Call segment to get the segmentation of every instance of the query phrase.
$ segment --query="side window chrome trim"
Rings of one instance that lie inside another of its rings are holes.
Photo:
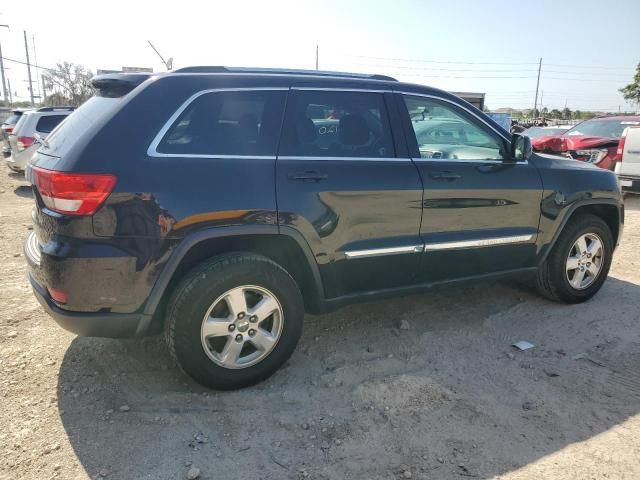
[[[347,87],[343,88],[337,87],[323,87],[301,86],[292,86],[290,90],[305,91],[323,91],[346,92],[353,92],[374,93],[378,93],[382,94],[387,93],[393,93],[393,90],[383,89],[379,89],[361,88],[353,87],[351,88]]]
[[[415,162],[446,162],[455,164],[460,163],[475,163],[484,164],[507,165],[511,165],[515,166],[522,165],[526,165],[529,163],[528,160],[519,160],[517,161],[505,160],[485,159],[487,160],[479,159],[457,159],[425,158],[419,157],[421,158],[411,158]]]
[[[501,132],[485,121],[484,119],[467,107],[449,99],[444,98],[439,96],[428,94],[411,92],[401,91],[394,92],[402,95],[411,96],[423,97],[430,98],[441,101],[449,103],[462,109],[473,116],[478,120],[488,127],[502,138],[510,144],[511,140],[506,135],[505,137],[505,132]]]
[[[239,158],[274,159],[276,156],[226,155],[188,154],[178,153],[162,153],[157,151],[157,147],[173,124],[190,104],[198,98],[203,95],[211,93],[232,92],[259,91],[288,91],[290,87],[242,87],[238,88],[222,88],[201,90],[189,97],[174,113],[163,126],[154,138],[147,150],[147,156],[159,158],[166,157],[207,158]]]

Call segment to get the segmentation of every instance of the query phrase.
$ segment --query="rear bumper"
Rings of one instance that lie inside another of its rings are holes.
[[[42,262],[51,262],[51,256],[42,251],[35,234],[31,232],[24,245],[24,252],[29,268],[29,278],[35,297],[45,310],[61,327],[78,335],[85,336],[119,338],[145,336],[148,332],[150,317],[139,310],[132,313],[113,312],[110,308],[104,307],[94,311],[67,310],[53,300],[49,293],[47,287],[56,277],[46,275],[42,268]],[[87,271],[85,263],[86,259],[68,259],[56,264],[56,268],[62,278],[69,278],[61,283],[65,291],[72,290],[77,293],[87,282],[86,275],[73,274],[78,269]],[[61,286],[54,282],[55,287]],[[110,284],[116,283],[111,280]],[[52,269],[50,264],[48,270]]]
[[[144,315],[136,314],[70,312],[63,309],[54,303],[44,287],[38,284],[30,274],[29,278],[35,296],[46,312],[64,329],[81,336],[119,338],[142,336],[146,332],[139,332],[139,326],[147,324],[143,320]]]
[[[623,191],[626,192],[640,193],[640,177],[632,176],[618,175],[618,179]]]

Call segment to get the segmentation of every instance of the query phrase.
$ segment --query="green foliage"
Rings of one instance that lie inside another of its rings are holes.
[[[94,74],[84,66],[67,62],[57,64],[56,70],[50,70],[44,75],[45,89],[47,93],[47,99],[46,103],[52,105],[68,105],[79,106],[85,101],[93,95],[93,89],[90,81]]]
[[[635,103],[640,105],[640,62],[636,68],[636,72],[631,83],[624,87],[619,90],[622,94],[625,100],[630,102]]]

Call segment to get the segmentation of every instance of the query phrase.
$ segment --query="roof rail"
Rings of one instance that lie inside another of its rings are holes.
[[[294,69],[266,68],[227,67],[223,66],[195,66],[191,67],[185,67],[171,71],[174,73],[246,73],[284,75],[300,75],[311,76],[334,77],[349,78],[370,79],[392,81],[398,81],[394,78],[389,76],[376,74],[368,74],[343,72]]]
[[[78,107],[72,106],[52,106],[48,107],[40,107],[35,111],[42,112],[63,111],[71,111],[76,109]]]

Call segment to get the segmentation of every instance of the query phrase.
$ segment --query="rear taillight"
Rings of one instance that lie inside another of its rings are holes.
[[[19,136],[17,139],[17,146],[18,152],[24,151],[25,150],[34,144],[35,140],[35,138],[31,137]]]
[[[107,198],[115,186],[117,177],[107,174],[79,174],[48,170],[33,166],[32,170],[34,183],[46,207],[51,210],[62,214],[73,215],[93,215]]]
[[[627,129],[625,129],[620,139],[619,143],[617,147],[616,154],[614,158],[615,163],[616,162],[620,162],[622,161],[625,144],[626,139]]]
[[[11,134],[12,133],[14,128],[12,127],[7,127],[9,126],[5,127],[4,128],[4,129],[7,134]]]

